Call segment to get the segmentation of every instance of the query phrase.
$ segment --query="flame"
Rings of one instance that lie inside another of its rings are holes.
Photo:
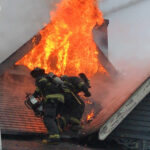
[[[90,105],[94,103],[89,100],[85,100],[87,101],[83,101],[87,104],[91,104]]]
[[[93,28],[96,24],[101,25],[104,21],[102,13],[98,8],[96,0],[62,0],[58,5],[57,3],[57,8],[55,12],[51,12],[51,22],[47,24],[45,28],[42,30],[40,32],[42,38],[39,44],[34,46],[32,50],[20,60],[15,65],[23,65],[27,66],[31,70],[37,67],[41,67],[45,69],[47,73],[49,72],[53,72],[58,75],[66,74],[69,75],[76,75],[82,72],[87,74],[87,76],[93,76],[96,72],[107,73],[107,72],[100,62],[98,60],[98,51],[96,45],[93,40],[92,33]]]
[[[87,115],[86,119],[87,121],[91,121],[94,117],[95,116],[94,109],[92,109],[90,113]]]

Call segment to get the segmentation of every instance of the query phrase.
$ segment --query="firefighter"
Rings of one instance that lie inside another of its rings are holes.
[[[62,128],[65,128],[63,127],[68,124],[72,125],[70,127],[71,130],[77,132],[82,128],[81,125],[81,120],[84,110],[85,106],[84,102],[80,97],[78,94],[78,93],[83,92],[85,97],[90,97],[91,95],[91,94],[88,89],[89,87],[90,89],[89,81],[86,77],[85,74],[82,73],[78,75],[81,77],[71,76],[70,77],[65,75],[63,76],[61,76],[61,78],[64,82],[63,87],[65,100],[64,107],[61,106],[60,111],[61,109],[60,115],[61,113],[61,118],[60,118]],[[62,124],[64,121],[64,125],[62,125]],[[58,124],[59,126],[59,123]]]
[[[59,103],[64,103],[64,96],[61,91],[59,87],[54,84],[50,79],[50,75],[49,77],[46,73],[45,75],[45,70],[40,68],[35,68],[35,69],[31,71],[31,75],[36,81],[35,80],[36,89],[33,95],[36,99],[38,97],[42,97],[42,98],[44,102],[44,113],[43,120],[46,127],[48,131],[48,135],[49,135],[47,139],[43,140],[44,143],[56,143],[60,141],[60,136],[58,128],[56,121],[57,109]]]

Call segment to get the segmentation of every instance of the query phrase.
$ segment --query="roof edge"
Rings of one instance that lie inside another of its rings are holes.
[[[141,85],[140,87],[136,89],[136,90],[128,99],[122,106],[118,111],[111,116],[109,120],[107,120],[107,121],[104,125],[103,124],[99,130],[99,140],[105,140],[107,137],[128,115],[142,100],[150,91],[150,77],[148,77]]]

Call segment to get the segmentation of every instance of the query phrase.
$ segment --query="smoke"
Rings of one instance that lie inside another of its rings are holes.
[[[131,65],[138,66],[135,68],[141,68],[148,63],[149,63],[150,49],[149,41],[148,40],[150,36],[150,32],[149,29],[150,21],[146,18],[150,18],[150,11],[148,6],[150,3],[149,1],[142,1],[142,2],[138,4],[133,6],[119,11],[115,13],[109,14],[111,15],[106,16],[109,20],[110,18],[109,31],[109,52],[110,58],[113,63],[119,70],[122,69],[126,68]]]
[[[150,33],[149,27],[150,25],[150,20],[146,19],[150,17],[150,11],[148,6],[150,3],[149,1],[144,1],[146,2],[143,2],[115,13],[108,16],[107,16],[110,21],[109,28],[108,27],[109,47],[109,57],[111,61],[115,67],[122,76],[123,78],[120,82],[127,82],[126,86],[122,86],[123,90],[125,88],[127,88],[131,86],[127,84],[132,84],[136,80],[140,80],[140,82],[143,82],[145,76],[148,77],[150,72],[150,47],[149,43]]]
[[[50,11],[56,8],[56,3],[60,0],[12,0],[14,1],[6,0],[1,0],[0,5],[0,56],[0,63],[2,62],[18,49],[20,47],[29,40],[44,27],[44,24],[49,22],[50,18]]]
[[[150,75],[150,46],[149,42],[150,36],[150,29],[149,31],[150,24],[150,20],[146,19],[150,17],[150,11],[149,9],[150,1],[144,1],[131,7],[121,10],[115,13],[110,14],[106,16],[109,20],[108,33],[109,55],[109,59],[118,72],[115,78],[111,79],[101,78],[102,77],[92,79],[93,88],[91,89],[94,101],[101,104],[103,108],[99,114],[97,118],[93,123],[97,124],[107,120],[111,116],[135,91]]]
[[[144,73],[149,72],[150,60],[150,43],[149,45],[150,32],[149,28],[150,24],[150,19],[146,19],[150,17],[150,11],[148,5],[149,7],[150,2],[148,1],[140,1],[142,2],[135,5],[132,5],[127,8],[119,10],[118,12],[112,13],[106,16],[104,13],[105,18],[109,19],[108,32],[108,43],[109,49],[108,51],[109,55],[109,59],[117,70],[122,74],[130,75],[131,74],[136,72],[137,76],[141,71],[144,75]]]

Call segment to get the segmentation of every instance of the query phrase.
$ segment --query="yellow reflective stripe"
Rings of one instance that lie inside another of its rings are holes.
[[[49,135],[49,137],[50,139],[55,138],[60,138],[60,135],[58,134],[52,134],[54,135]]]
[[[65,127],[67,123],[66,124],[66,119],[63,117],[61,117],[62,120],[64,124]]]
[[[48,81],[47,86],[50,86],[52,84],[49,82]]]
[[[40,92],[40,89],[37,87],[35,91],[38,92]]]
[[[67,88],[62,89],[65,91],[63,92],[70,93],[71,91],[71,90]]]
[[[64,81],[64,84],[68,84],[70,82]]]
[[[70,120],[75,123],[78,124],[80,124],[80,120],[74,117],[71,117]]]
[[[80,88],[84,85],[84,82],[80,82],[78,85],[79,89]]]
[[[66,126],[67,125],[66,120],[65,118],[61,116],[62,117],[56,118],[57,122],[57,125],[60,132],[63,132],[63,130]],[[63,126],[60,122],[61,121],[63,122]],[[62,127],[60,126],[62,125]]]
[[[39,82],[44,82],[42,81],[47,82],[47,79],[43,77],[43,78],[40,79]]]
[[[64,96],[61,94],[48,94],[50,95],[46,95],[46,101],[49,99],[56,99],[61,102],[64,103]]]

